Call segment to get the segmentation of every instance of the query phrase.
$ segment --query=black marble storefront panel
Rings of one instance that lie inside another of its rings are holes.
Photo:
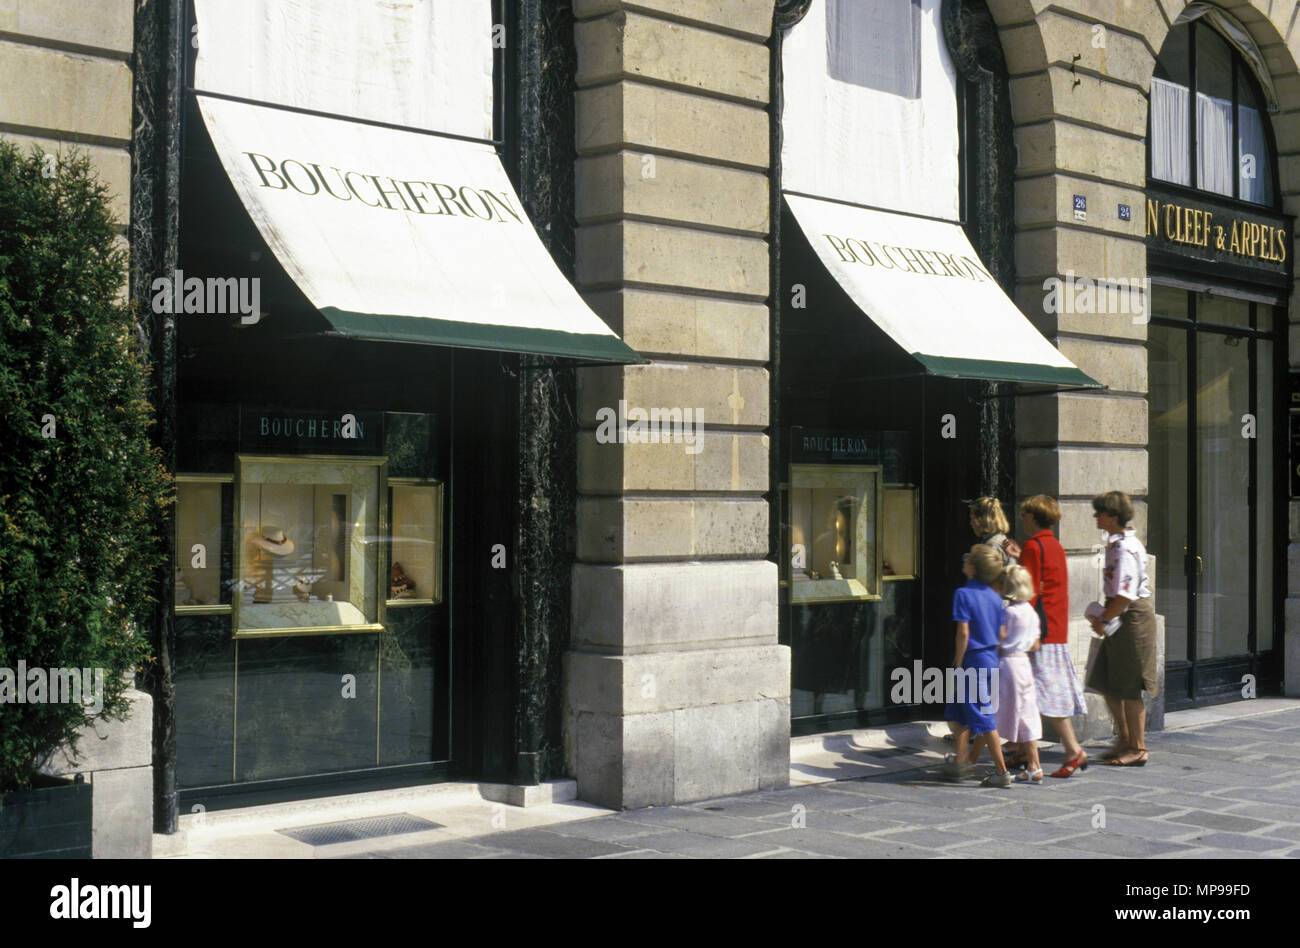
[[[175,656],[177,763],[177,783],[181,788],[229,783],[232,777],[234,726],[234,676],[235,648],[231,636],[229,615],[180,615],[175,618],[176,638]]]
[[[239,640],[235,780],[246,781],[318,774],[376,766],[377,683],[377,636],[373,634],[342,634],[255,638]]]
[[[388,458],[388,477],[439,477],[434,439],[435,431],[435,416],[427,413],[388,412],[385,416],[385,452]]]
[[[387,614],[387,629],[380,637],[381,675],[380,716],[380,763],[386,765],[414,763],[445,759],[445,726],[435,734],[435,706],[447,700],[446,662],[439,643],[435,643],[433,629],[436,606],[389,607]]]

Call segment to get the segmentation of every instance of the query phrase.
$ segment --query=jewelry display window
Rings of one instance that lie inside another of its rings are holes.
[[[442,601],[442,571],[441,552],[443,485],[440,481],[414,478],[389,478],[390,537],[389,578],[387,593],[389,607],[435,604]]]
[[[887,485],[884,489],[880,544],[882,560],[882,580],[914,580],[918,574],[919,501],[919,491],[915,486],[901,485]]]
[[[881,599],[882,560],[879,539],[883,500],[881,465],[791,465],[788,492],[792,554],[790,560],[790,592],[792,603]]]
[[[240,455],[237,499],[234,616],[234,636],[382,631],[380,583],[386,492],[380,492],[386,466],[383,458],[264,457]]]
[[[228,523],[233,494],[233,477],[218,475],[177,475],[176,480],[176,564],[173,605],[178,614],[207,614],[227,612],[231,601],[228,539],[223,525]]]

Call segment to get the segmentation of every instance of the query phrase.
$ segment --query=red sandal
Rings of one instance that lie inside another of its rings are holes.
[[[1076,770],[1086,770],[1088,767],[1088,760],[1086,752],[1081,749],[1078,754],[1064,762],[1062,766],[1057,770],[1051,773],[1050,776],[1056,778],[1067,778],[1073,775]]]

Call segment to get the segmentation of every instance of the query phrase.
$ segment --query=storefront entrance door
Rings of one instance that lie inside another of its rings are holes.
[[[1257,687],[1265,656],[1273,651],[1275,506],[1274,499],[1274,310],[1265,303],[1157,286],[1149,335],[1151,480],[1149,499],[1148,548],[1157,558],[1156,591],[1158,610],[1166,620],[1166,689],[1170,709],[1211,700],[1230,700]]]

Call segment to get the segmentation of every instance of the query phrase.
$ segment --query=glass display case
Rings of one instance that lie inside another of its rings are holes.
[[[217,475],[198,475],[176,477],[177,506],[176,513],[176,569],[173,606],[181,613],[206,613],[226,611],[230,602],[229,579],[226,561],[229,554],[222,525],[227,519],[231,501],[233,477]]]
[[[883,511],[881,530],[882,579],[887,580],[915,579],[918,573],[919,493],[917,487],[904,485],[888,485],[884,488]]]
[[[388,606],[436,604],[442,600],[442,566],[439,541],[442,533],[441,514],[443,507],[443,489],[440,481],[411,478],[389,478],[391,524],[390,535],[391,539],[388,596]]]
[[[383,458],[277,458],[240,455],[239,464],[236,559],[235,637],[262,634],[381,631],[379,583],[386,495],[379,491],[385,464]]]
[[[789,495],[790,540],[792,547],[789,575],[791,602],[798,603],[880,599],[882,564],[879,536],[883,499],[881,465],[806,464],[790,466]]]

